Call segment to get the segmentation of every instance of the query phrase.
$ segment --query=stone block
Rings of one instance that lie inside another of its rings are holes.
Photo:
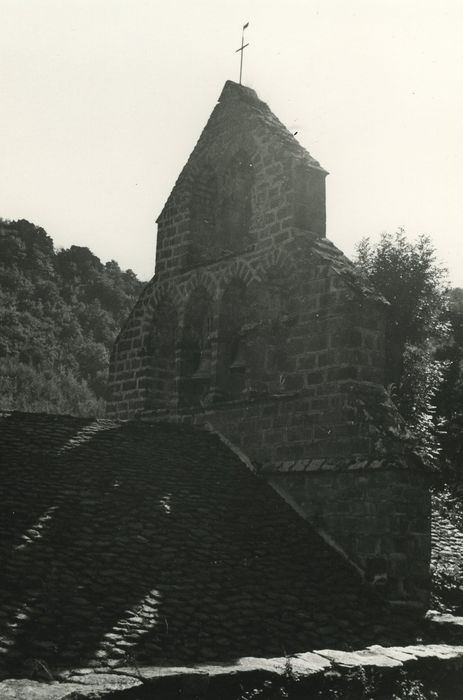
[[[328,336],[325,334],[319,334],[317,335],[309,336],[305,338],[304,342],[304,346],[306,351],[318,351],[323,350],[328,348]]]
[[[305,384],[308,386],[316,384],[320,384],[323,382],[324,376],[322,372],[320,371],[315,371],[313,372],[307,372],[305,375]]]

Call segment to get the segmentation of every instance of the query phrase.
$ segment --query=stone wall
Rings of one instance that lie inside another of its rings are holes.
[[[321,466],[310,464],[305,467],[312,470],[269,474],[269,480],[279,493],[318,528],[332,537],[365,573],[366,580],[382,590],[389,599],[410,600],[426,606],[429,599],[431,535],[431,506],[429,494],[429,478],[424,474],[409,469],[389,468],[378,460],[366,465],[353,463],[350,469],[338,469],[326,462]]]
[[[126,419],[146,410],[200,404],[203,408],[236,400],[274,399],[283,405],[285,398],[298,396],[300,400],[295,412],[304,414],[289,440],[295,443],[302,441],[328,442],[356,437],[347,401],[349,381],[366,382],[380,386],[383,380],[384,356],[384,304],[372,296],[365,296],[341,274],[349,262],[326,240],[319,241],[293,231],[284,244],[268,246],[265,254],[254,252],[233,256],[148,286],[132,313],[113,350],[110,371],[108,415]],[[168,338],[171,342],[169,367],[177,379],[165,395],[158,381],[159,355],[167,374],[165,352]],[[271,439],[277,444],[283,428],[285,408],[266,409],[280,416],[280,424],[270,423],[267,430],[280,429]],[[185,397],[186,384],[198,386]],[[153,344],[154,328],[159,341]]]
[[[96,673],[90,668],[78,668],[62,671],[56,680],[46,677],[47,682],[28,679],[8,679],[0,682],[0,694],[3,700],[89,700],[115,700],[131,698],[161,698],[171,700],[181,697],[185,700],[238,700],[249,697],[271,700],[280,697],[296,700],[303,698],[341,698],[351,700],[367,697],[373,700],[388,698],[445,698],[454,700],[460,696],[463,677],[463,646],[439,643],[413,644],[405,646],[375,645],[355,651],[341,651],[336,648],[270,658],[248,657],[238,659],[231,663],[197,664],[193,666],[126,666],[116,672]]]
[[[324,237],[326,224],[325,201],[325,170],[305,151],[252,90],[227,82],[216,106],[191,156],[181,173],[158,219],[156,274],[159,278],[178,274],[186,269],[250,249],[263,249],[270,243],[277,244],[286,240],[292,227]]]

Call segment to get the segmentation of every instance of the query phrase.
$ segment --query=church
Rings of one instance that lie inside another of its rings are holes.
[[[159,216],[155,274],[143,291],[115,343],[110,364],[107,418],[98,420],[56,415],[9,412],[0,413],[0,458],[2,501],[0,516],[0,675],[64,680],[95,671],[104,674],[123,667],[186,665],[219,661],[228,663],[243,657],[280,657],[325,649],[361,649],[369,644],[410,643],[412,619],[428,608],[431,545],[429,474],[407,441],[401,417],[384,389],[386,301],[366,285],[351,262],[326,238],[325,171],[250,88],[228,81],[191,155]]]
[[[386,301],[365,285],[352,264],[326,237],[325,182],[327,172],[300,144],[250,88],[228,81],[191,155],[159,216],[155,275],[142,294],[114,347],[110,368],[108,417],[187,423],[216,431],[234,446],[296,512],[313,524],[369,581],[376,582],[389,599],[426,604],[429,586],[430,502],[427,471],[406,444],[401,419],[384,390]]]

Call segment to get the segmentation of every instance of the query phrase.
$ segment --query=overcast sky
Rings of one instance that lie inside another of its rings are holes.
[[[162,0],[0,0],[0,217],[25,218],[45,228],[58,248],[74,244],[87,246],[104,261],[114,259],[146,280],[153,275],[157,216],[217,100],[225,79],[238,79],[241,26],[249,20],[243,82],[252,87],[327,171],[327,236],[349,255],[361,237],[404,227],[411,238],[422,232],[431,236],[454,284],[463,286],[463,84],[463,2],[455,0]]]

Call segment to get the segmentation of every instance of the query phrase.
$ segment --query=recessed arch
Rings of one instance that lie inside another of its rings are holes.
[[[249,310],[248,308],[247,287],[242,278],[235,277],[230,280],[223,293],[220,303],[220,311],[218,327],[217,374],[217,392],[220,397],[227,400],[239,398],[244,390],[247,365],[247,340],[245,328]]]
[[[175,400],[176,392],[176,353],[179,329],[178,322],[178,315],[176,307],[168,297],[165,297],[154,306],[149,332],[147,348],[149,372],[148,403],[150,409],[168,408]]]
[[[217,213],[216,208],[218,184],[216,173],[206,161],[197,171],[191,189],[190,206],[190,218],[191,240],[187,260],[187,266],[200,264],[210,259],[210,255],[216,244],[216,219]]]
[[[243,250],[249,246],[252,211],[252,193],[254,181],[254,165],[248,151],[241,148],[222,157],[221,162],[213,168],[207,159],[195,167],[194,178],[190,178],[190,201],[189,205],[190,233],[191,238],[187,260],[187,266],[201,265],[229,254]]]
[[[277,394],[284,390],[285,376],[289,370],[287,345],[289,329],[287,323],[291,315],[291,308],[296,294],[292,292],[293,282],[289,268],[278,262],[261,271],[260,279],[252,281],[248,287],[249,313],[246,326],[250,329],[247,347],[247,375],[252,384],[247,388],[270,394]]]
[[[315,168],[308,165],[304,162],[300,162],[295,165],[293,171],[293,186],[294,208],[293,218],[294,226],[302,230],[313,233],[321,237],[325,237],[326,233],[325,182],[326,173],[319,168]]]
[[[192,292],[185,306],[180,354],[180,388],[179,397],[181,405],[198,405],[202,403],[211,388],[213,375],[213,352],[212,335],[215,324],[214,304],[211,296],[205,286],[198,286]]]
[[[216,209],[217,233],[219,243],[223,250],[233,252],[245,248],[249,242],[249,232],[251,224],[252,209],[251,204],[251,195],[254,182],[254,165],[248,152],[241,148],[230,156],[224,168],[220,174],[220,183]]]

